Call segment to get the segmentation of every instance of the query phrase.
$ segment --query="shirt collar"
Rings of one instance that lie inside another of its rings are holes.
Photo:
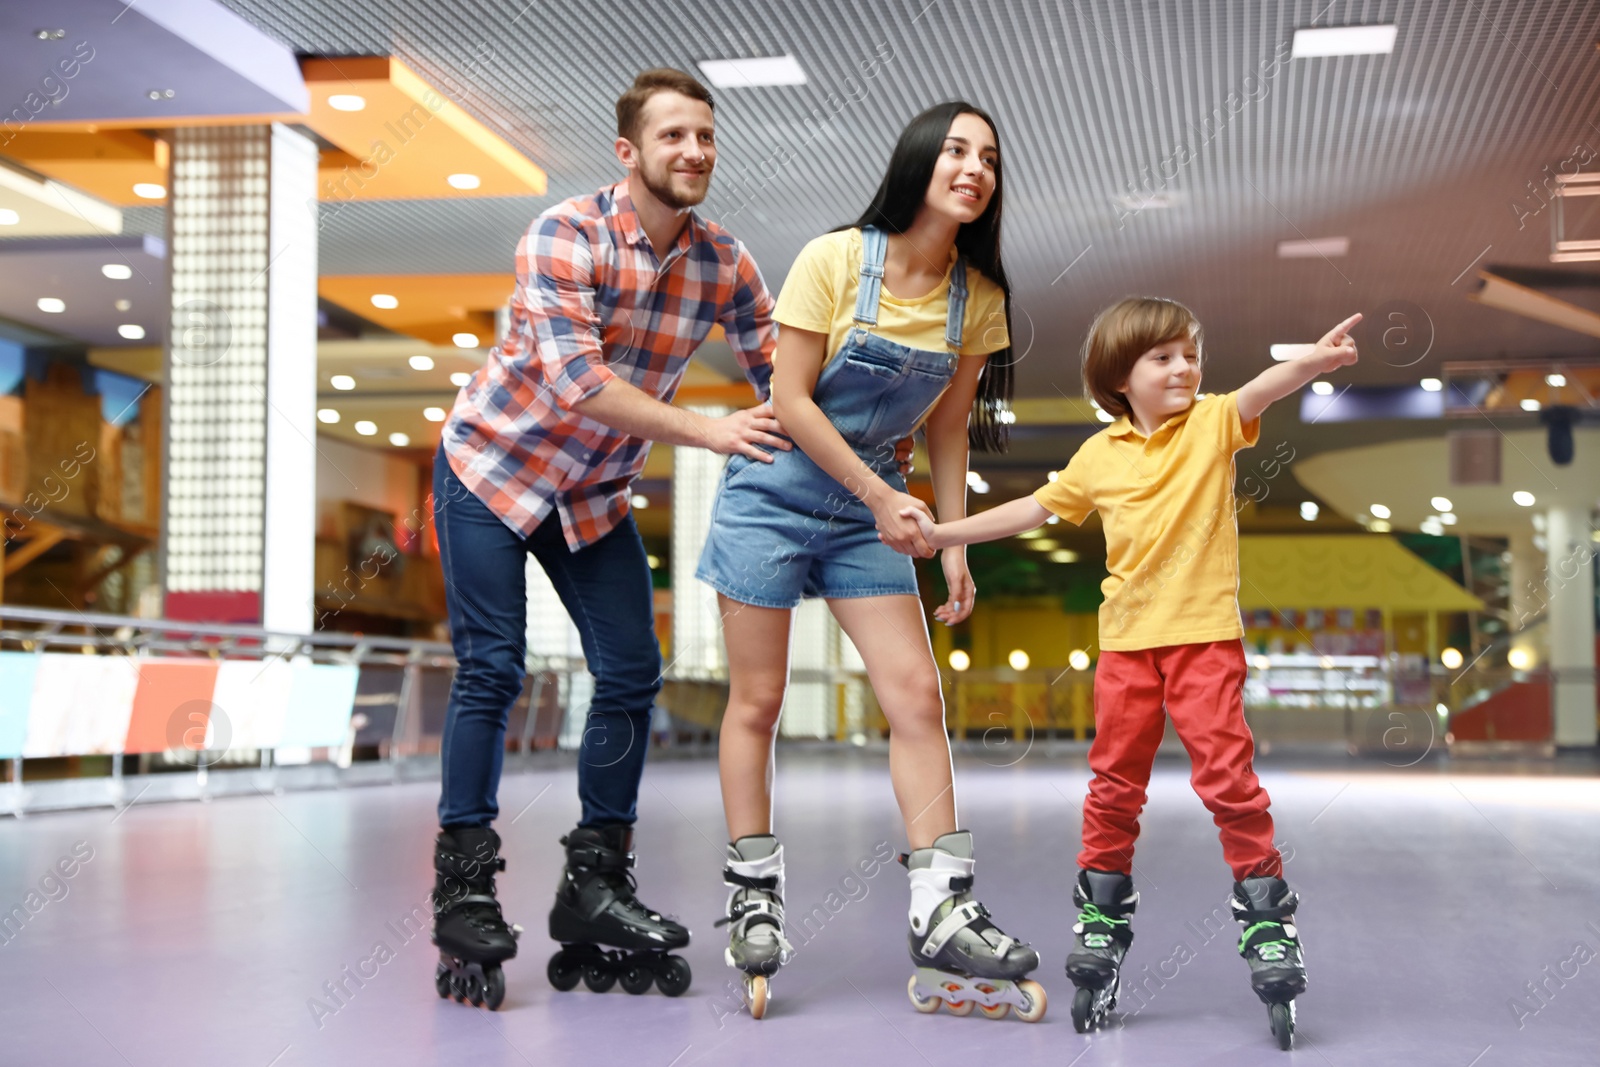
[[[635,246],[648,239],[632,201],[627,180],[623,179],[612,186],[613,210],[617,217],[625,239],[630,246]],[[688,222],[679,238],[678,245],[692,244],[702,239],[704,232],[703,225],[696,212],[691,209],[688,213]],[[666,258],[662,250],[655,250],[660,258]]]
[[[1105,431],[1109,437],[1145,436],[1132,424],[1130,415],[1124,415],[1115,420]],[[1150,436],[1152,438],[1167,430],[1175,429],[1185,421],[1193,411],[1199,400],[1193,400],[1187,409],[1170,417],[1158,426]]]

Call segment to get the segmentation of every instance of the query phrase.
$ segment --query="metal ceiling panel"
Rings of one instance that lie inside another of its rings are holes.
[[[121,236],[16,240],[0,243],[0,317],[91,346],[160,346],[165,335],[165,245],[154,236]],[[51,313],[40,308],[40,300],[62,300],[63,310]],[[143,335],[130,337],[119,330],[125,326],[137,326]],[[125,278],[108,277],[107,267],[115,274],[127,274]]]

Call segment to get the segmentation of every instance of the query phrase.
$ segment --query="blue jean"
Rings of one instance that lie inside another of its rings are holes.
[[[443,828],[488,826],[498,814],[497,797],[509,711],[520,694],[526,671],[526,555],[531,552],[544,569],[580,633],[583,651],[595,684],[579,754],[578,789],[584,826],[635,822],[638,791],[648,747],[651,712],[662,678],[660,648],[654,632],[653,592],[646,553],[631,515],[597,542],[569,553],[556,510],[527,538],[509,527],[455,476],[441,450],[434,463],[434,507],[452,639],[458,666],[451,690],[442,743],[442,787],[438,818]]]

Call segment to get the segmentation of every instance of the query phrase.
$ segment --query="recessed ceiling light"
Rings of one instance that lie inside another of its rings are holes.
[[[1441,496],[1433,496],[1430,501],[1430,505],[1438,512],[1443,513],[1447,513],[1453,511],[1453,502],[1448,498]]]
[[[1315,502],[1309,501],[1303,501],[1299,507],[1299,513],[1303,520],[1308,521],[1314,521],[1318,518],[1320,511],[1319,505]]]
[[[1389,519],[1392,513],[1390,508],[1382,504],[1372,504],[1369,509],[1372,516],[1378,519]]]
[[[806,84],[806,76],[795,57],[785,54],[780,56],[752,57],[729,59],[703,60],[698,65],[708,81],[716,88],[741,88]]]
[[[118,311],[127,311],[131,309],[132,302],[128,299],[124,298],[114,301],[114,308]]]
[[[340,420],[340,414],[336,409],[328,408],[322,408],[317,411],[317,417],[319,421],[325,424],[337,424]]]
[[[1451,511],[1448,510],[1439,515],[1441,523],[1446,526],[1451,526],[1457,524],[1459,518]]]
[[[1080,649],[1075,649],[1069,655],[1069,665],[1075,670],[1082,671],[1087,669],[1091,662],[1090,657],[1086,650]]]
[[[1280,343],[1271,345],[1269,350],[1272,358],[1277,361],[1286,361],[1300,358],[1310,354],[1315,348],[1314,344],[1298,343]]]
[[[1561,388],[1566,386],[1567,382],[1566,376],[1561,373],[1550,373],[1545,376],[1545,380],[1546,384],[1554,388]]]
[[[459,332],[452,335],[452,340],[457,347],[467,349],[473,349],[478,347],[479,339],[477,335],[469,332]]]
[[[149,89],[146,94],[148,99],[155,101],[175,98],[176,94],[175,90],[169,88],[165,89]]]
[[[354,423],[354,428],[358,434],[365,436],[371,436],[377,434],[377,427],[371,420],[361,420]]]
[[[1008,656],[1008,663],[1015,671],[1023,671],[1028,669],[1031,661],[1027,652],[1021,649],[1013,649]]]
[[[1166,192],[1144,193],[1123,193],[1113,198],[1115,203],[1126,210],[1132,212],[1167,209],[1173,207],[1177,200],[1176,194]]]
[[[1522,410],[1530,412],[1541,410],[1541,404],[1539,400],[1528,398],[1520,401],[1520,406]]]
[[[450,383],[458,387],[464,387],[471,381],[472,375],[467,372],[453,372],[450,376]]]
[[[1430,517],[1422,521],[1419,525],[1419,530],[1423,533],[1435,536],[1443,536],[1444,528],[1437,517]]]
[[[1347,55],[1388,54],[1392,52],[1397,33],[1397,25],[1376,25],[1296,29],[1293,39],[1291,58],[1306,58]]]
[[[1532,507],[1536,502],[1536,498],[1531,492],[1525,491],[1517,491],[1513,493],[1513,500],[1517,505],[1525,507]]]
[[[1277,246],[1277,258],[1329,258],[1346,256],[1349,246],[1349,237],[1329,237],[1316,239],[1280,241]]]
[[[354,94],[333,94],[328,99],[328,105],[334,109],[345,112],[359,112],[367,106],[364,97]]]
[[[405,447],[409,445],[410,439],[408,435],[402,432],[394,432],[389,435],[389,441],[392,446],[399,447]]]
[[[477,175],[468,173],[450,174],[447,178],[447,183],[454,188],[461,190],[471,190],[479,188],[481,181]]]
[[[958,672],[968,670],[972,662],[969,653],[961,649],[953,649],[949,654],[947,661],[952,669]]]
[[[11,209],[0,209],[0,225],[17,225],[20,221],[20,215],[15,211]]]
[[[647,496],[640,494],[634,494],[629,501],[632,508],[641,510],[648,509],[650,505],[650,501]]]
[[[1079,558],[1077,553],[1071,550],[1065,549],[1057,549],[1049,552],[1047,558],[1053,562],[1065,564],[1076,562]]]
[[[369,298],[373,306],[380,309],[390,310],[398,307],[398,299],[392,294],[374,294]]]
[[[447,416],[446,410],[440,407],[431,406],[424,409],[423,413],[425,418],[431,422],[443,422]]]
[[[128,264],[110,263],[102,266],[101,271],[104,277],[114,280],[126,280],[132,277],[132,269]]]
[[[1058,481],[1059,477],[1059,471],[1051,470],[1047,475],[1047,481],[1050,483],[1054,483]]]
[[[132,340],[140,340],[145,338],[146,332],[142,325],[134,324],[123,324],[118,326],[118,334],[125,339]]]
[[[62,299],[53,297],[42,297],[37,300],[37,306],[40,311],[47,313],[56,314],[63,313],[66,307],[65,303]]]
[[[1103,423],[1113,423],[1116,419],[1109,413],[1101,409],[1096,411],[1096,416],[1097,420]]]
[[[355,379],[351,376],[343,374],[337,374],[330,377],[330,383],[335,390],[347,391],[355,389],[356,385]]]
[[[1438,392],[1442,390],[1442,382],[1439,378],[1428,377],[1420,380],[1420,386],[1424,391],[1431,392]]]
[[[411,368],[418,371],[427,371],[434,369],[434,362],[432,358],[426,355],[415,355],[408,358],[408,362]]]
[[[1387,520],[1375,519],[1370,524],[1368,528],[1371,532],[1384,533],[1390,532],[1392,528],[1391,524]]]
[[[135,195],[141,198],[155,200],[164,199],[167,194],[166,188],[162,185],[154,183],[137,183],[131,188]]]
[[[1332,395],[1334,391],[1333,383],[1323,380],[1319,380],[1312,383],[1312,390],[1314,394],[1324,396]]]

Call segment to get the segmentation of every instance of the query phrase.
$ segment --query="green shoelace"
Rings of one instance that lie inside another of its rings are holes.
[[[1111,916],[1103,912],[1093,902],[1087,902],[1078,916],[1078,921],[1086,926],[1093,924],[1102,924],[1112,927],[1129,925],[1129,920]],[[1085,931],[1083,935],[1085,947],[1098,949],[1108,947],[1112,939],[1109,932],[1092,932]]]

